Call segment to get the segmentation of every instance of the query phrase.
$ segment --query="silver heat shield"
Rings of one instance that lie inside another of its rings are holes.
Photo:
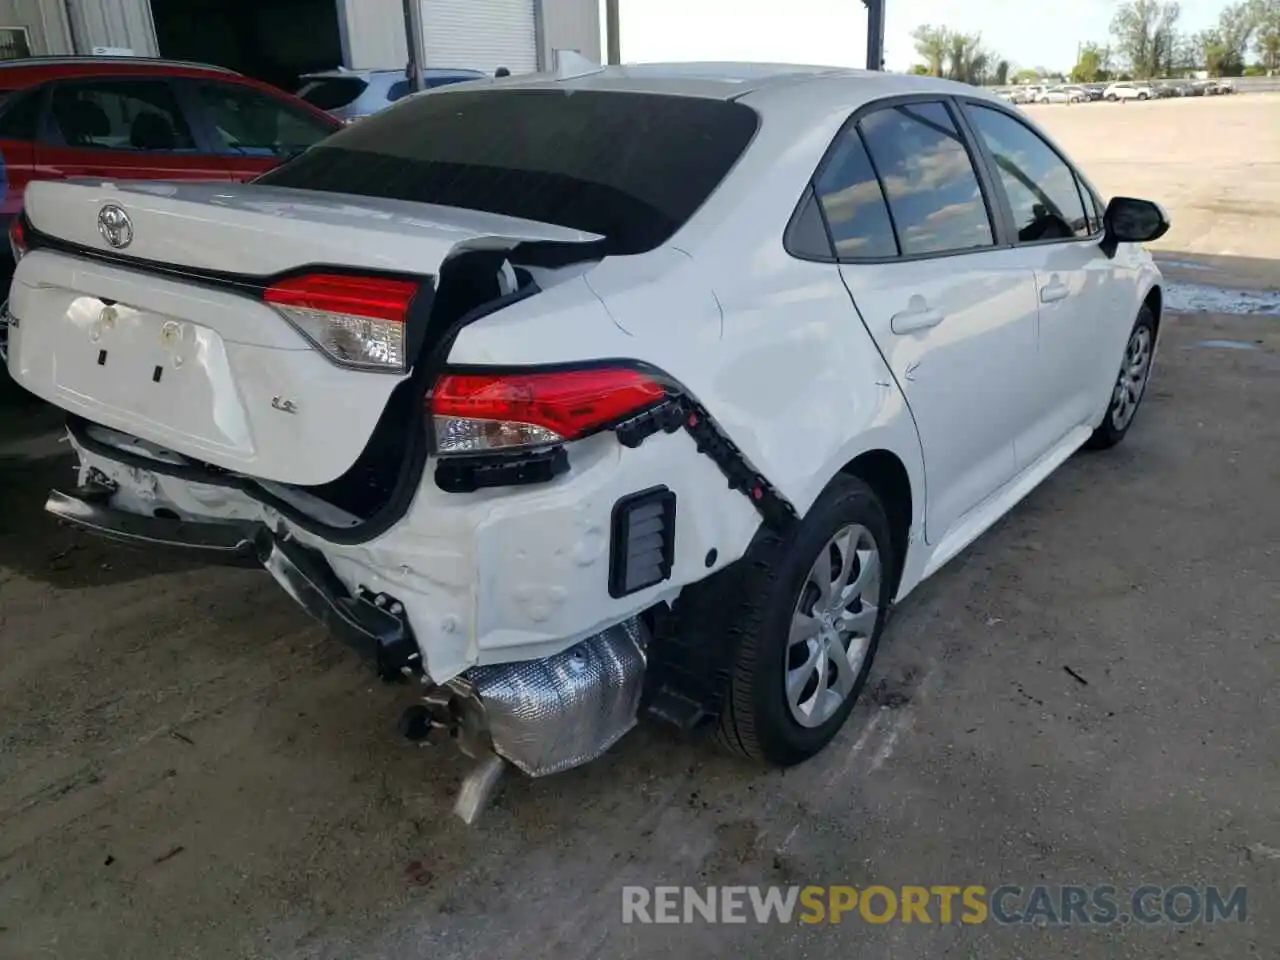
[[[466,675],[482,705],[495,751],[530,776],[539,777],[567,770],[599,757],[635,725],[646,665],[646,632],[637,617],[588,638],[564,652],[542,660],[473,668]]]

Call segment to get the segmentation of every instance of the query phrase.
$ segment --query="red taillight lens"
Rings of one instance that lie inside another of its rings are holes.
[[[24,256],[28,249],[24,219],[20,211],[11,223],[9,231],[9,240],[13,259],[15,264]]]
[[[438,453],[444,454],[480,452],[545,445],[574,440],[640,412],[666,398],[665,387],[641,372],[624,368],[603,368],[552,372],[512,372],[493,374],[446,374],[437,383],[430,397],[430,409],[434,419]]]
[[[397,279],[326,274],[308,274],[279,281],[265,291],[264,298],[337,363],[361,368],[399,372],[407,369],[405,351],[407,318],[411,303],[419,288],[418,282]]]

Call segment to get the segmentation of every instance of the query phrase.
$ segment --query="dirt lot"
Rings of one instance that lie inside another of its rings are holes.
[[[391,735],[401,695],[377,684],[258,573],[201,570],[83,538],[48,522],[38,511],[48,486],[71,476],[43,408],[11,398],[4,408],[0,467],[0,958],[558,958],[669,956],[818,957],[1274,957],[1280,949],[1280,739],[1273,734],[1280,707],[1280,316],[1173,316],[1165,326],[1157,377],[1130,438],[1111,454],[1078,456],[903,606],[881,651],[872,686],[841,737],[821,759],[785,774],[762,772],[644,727],[596,765],[542,782],[514,781],[481,826],[466,829],[448,811],[463,765],[449,751],[413,750]],[[1280,98],[1038,108],[1035,112],[1111,194],[1136,193],[1165,201],[1177,225],[1164,243],[1176,274],[1280,287]],[[664,883],[1074,885],[1248,885],[1249,923],[1097,929],[861,923],[811,927],[623,926],[621,886]],[[1205,349],[1206,338],[1255,349]]]

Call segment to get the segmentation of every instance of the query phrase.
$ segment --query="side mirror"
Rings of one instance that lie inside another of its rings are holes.
[[[1113,197],[1104,214],[1104,237],[1101,246],[1108,256],[1113,256],[1119,243],[1144,243],[1153,241],[1165,235],[1170,227],[1170,222],[1162,207],[1151,201],[1127,197]]]

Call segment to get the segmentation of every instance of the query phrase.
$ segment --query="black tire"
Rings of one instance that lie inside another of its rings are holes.
[[[737,607],[727,617],[723,627],[736,652],[715,739],[723,749],[775,766],[792,766],[813,757],[831,741],[848,717],[865,684],[883,631],[898,569],[897,547],[893,542],[885,510],[869,486],[855,477],[838,476],[786,539],[770,536],[759,539],[742,562],[743,574]],[[802,589],[821,550],[840,529],[849,524],[860,524],[870,533],[882,559],[878,609],[864,661],[851,690],[835,713],[818,727],[803,727],[793,718],[784,693],[790,625]]]
[[[1149,382],[1151,359],[1149,359],[1142,392],[1137,399],[1132,413],[1122,427],[1117,427],[1115,423],[1115,413],[1119,404],[1114,385],[1112,391],[1113,395],[1102,422],[1095,430],[1085,445],[1087,449],[1096,450],[1109,449],[1117,445],[1126,436],[1134,421]],[[1145,328],[1149,334],[1151,351],[1153,351],[1156,340],[1156,328],[1155,319],[1149,307],[1144,305],[1140,310],[1129,338],[1126,341],[1126,352],[1121,365],[1122,370],[1127,361],[1129,347],[1138,331]]]

